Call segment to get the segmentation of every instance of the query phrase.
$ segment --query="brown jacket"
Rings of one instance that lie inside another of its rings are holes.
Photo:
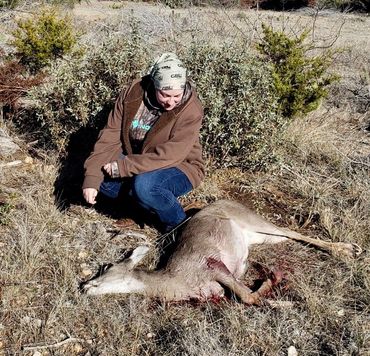
[[[143,99],[144,91],[149,80],[145,77],[141,80],[137,80],[122,90],[109,117],[105,127],[100,133],[93,151],[85,163],[85,179],[82,188],[94,188],[98,190],[104,178],[102,166],[107,163],[117,160],[121,177],[130,177],[134,175],[163,168],[176,167],[185,173],[194,187],[199,185],[204,176],[204,165],[201,146],[199,140],[199,132],[203,116],[203,108],[194,90],[187,102],[172,110],[163,113],[148,133],[144,141],[141,154],[133,154],[129,138],[129,129],[133,119]],[[122,152],[125,156],[122,160]]]

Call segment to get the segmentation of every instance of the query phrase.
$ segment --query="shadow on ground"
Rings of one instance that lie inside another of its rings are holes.
[[[83,164],[90,154],[96,141],[99,131],[97,128],[83,127],[70,136],[70,138],[65,157],[60,160],[60,166],[57,178],[54,184],[54,194],[58,208],[62,210],[68,209],[72,205],[85,205],[82,194],[82,185],[84,178],[84,171]]]

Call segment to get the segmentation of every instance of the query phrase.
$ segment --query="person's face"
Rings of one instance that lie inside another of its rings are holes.
[[[175,108],[180,102],[182,98],[184,93],[184,89],[174,90],[161,90],[157,89],[155,90],[156,96],[156,98],[158,102],[164,109],[164,110],[169,111]]]

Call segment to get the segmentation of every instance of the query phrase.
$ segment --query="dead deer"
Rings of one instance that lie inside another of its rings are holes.
[[[225,286],[235,293],[245,304],[258,304],[262,296],[270,290],[274,281],[268,278],[257,291],[253,292],[239,281],[246,273],[249,247],[255,244],[270,243],[278,243],[291,239],[307,243],[328,251],[336,255],[353,256],[355,252],[353,244],[344,243],[332,243],[307,237],[285,228],[277,227],[241,204],[234,201],[220,200],[202,209],[189,220],[180,234],[177,247],[164,269],[153,271],[140,270],[135,268],[149,250],[148,246],[140,246],[136,248],[128,259],[112,267],[103,275],[86,283],[83,290],[89,295],[99,295],[109,293],[138,293],[171,301],[176,301],[192,299],[204,299],[223,296]],[[279,282],[279,274],[275,277]]]

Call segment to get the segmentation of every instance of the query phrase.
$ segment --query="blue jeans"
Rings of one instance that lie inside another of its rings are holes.
[[[192,184],[184,173],[176,167],[157,170],[140,174],[133,177],[131,183],[131,187],[129,194],[145,209],[156,213],[160,220],[165,226],[165,230],[168,231],[183,221],[186,217],[185,213],[180,203],[178,202],[177,197],[185,194],[192,190]],[[117,198],[120,192],[122,185],[122,179],[106,180],[100,185],[100,192],[111,198]]]

